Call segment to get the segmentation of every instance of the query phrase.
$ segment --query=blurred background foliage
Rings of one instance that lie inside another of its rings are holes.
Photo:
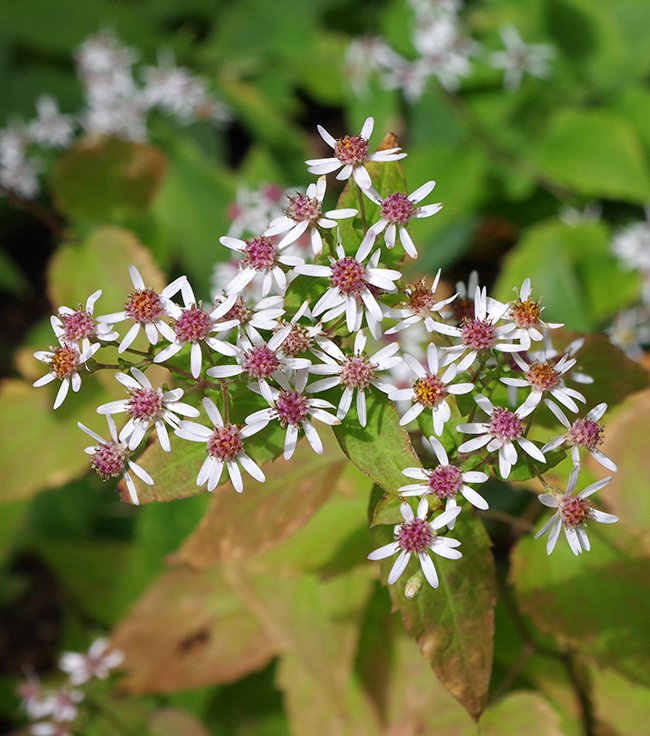
[[[403,163],[410,191],[433,177],[442,214],[412,224],[421,259],[408,267],[413,277],[443,267],[447,281],[463,278],[475,267],[496,298],[507,299],[528,275],[545,304],[545,317],[574,331],[599,332],[641,297],[641,277],[611,254],[615,229],[641,219],[650,197],[650,44],[646,41],[650,12],[646,0],[479,0],[467,2],[461,16],[466,31],[491,52],[500,48],[499,28],[512,24],[526,40],[555,48],[549,79],[525,77],[519,91],[503,89],[502,74],[479,60],[459,92],[446,91],[432,78],[419,99],[410,101],[371,78],[363,92],[351,87],[345,57],[354,37],[381,36],[404,57],[412,57],[413,12],[407,0],[138,0],[4,0],[0,7],[0,121],[31,118],[39,94],[52,94],[66,113],[84,106],[72,56],[85,38],[108,28],[151,65],[162,48],[209,82],[211,90],[231,107],[233,122],[218,128],[204,120],[182,127],[162,117],[151,117],[147,142],[99,140],[43,157],[43,191],[34,202],[0,197],[0,293],[2,393],[0,523],[0,723],[8,729],[19,723],[15,684],[29,667],[47,677],[63,648],[85,649],[92,635],[117,627],[116,640],[138,664],[121,692],[97,696],[133,732],[270,736],[285,734],[475,734],[472,719],[433,677],[363,559],[373,544],[365,523],[370,481],[340,459],[341,471],[291,538],[283,526],[246,554],[235,544],[199,565],[205,551],[182,545],[209,507],[207,495],[133,510],[100,482],[87,476],[77,419],[91,424],[96,405],[116,397],[110,378],[100,375],[54,414],[48,396],[28,386],[39,374],[30,353],[50,343],[49,315],[61,304],[74,306],[101,287],[103,312],[120,309],[129,286],[127,266],[134,262],[152,284],[186,272],[198,296],[209,301],[213,265],[228,255],[216,243],[230,226],[232,204],[241,186],[305,187],[311,180],[303,161],[323,151],[314,126],[319,122],[335,134],[358,131],[367,115],[374,115],[377,140],[391,130],[409,154]],[[623,401],[610,421],[608,443],[622,471],[607,491],[607,502],[624,520],[577,564],[563,548],[551,559],[516,527],[488,521],[500,581],[490,696],[481,734],[581,734],[585,727],[573,680],[589,684],[592,732],[629,736],[646,733],[650,707],[647,440],[638,433],[650,420],[648,392]],[[605,391],[626,380],[630,393],[648,385],[645,370],[620,357],[592,367]],[[526,508],[525,494],[497,481],[499,512],[516,515]],[[101,712],[85,732],[88,736],[121,733]],[[165,564],[172,552],[191,567],[205,567],[198,574]],[[296,483],[296,503],[318,487]]]

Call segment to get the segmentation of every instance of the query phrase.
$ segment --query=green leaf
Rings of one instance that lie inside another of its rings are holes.
[[[612,670],[595,667],[589,669],[593,690],[593,698],[598,721],[611,729],[613,733],[623,735],[628,734],[643,734],[647,729],[650,704],[650,689],[642,687]]]
[[[625,119],[607,112],[595,111],[562,110],[555,115],[534,157],[535,163],[545,175],[585,196],[629,201],[642,204],[650,200],[650,178],[647,172],[647,162],[644,151],[636,131]]]
[[[165,175],[166,161],[161,151],[149,145],[112,138],[93,139],[80,140],[57,161],[53,168],[50,183],[55,204],[58,210],[74,221],[101,223],[146,210],[159,189]]]
[[[650,618],[650,557],[635,537],[619,523],[611,527],[600,524],[590,524],[588,530],[592,549],[578,557],[574,556],[564,538],[560,538],[551,556],[546,555],[544,541],[530,537],[522,538],[513,549],[511,576],[522,611],[530,616],[542,633],[551,635],[561,647],[570,646],[601,664],[615,669],[630,679],[648,685],[650,681],[650,631],[647,624]]]
[[[241,599],[218,570],[212,568],[198,572],[180,569],[168,571],[155,582],[116,629],[112,638],[112,644],[126,653],[124,688],[134,693],[169,692],[235,680],[266,665],[275,653],[275,647]]]
[[[494,625],[494,609],[496,597],[494,564],[490,549],[490,541],[480,521],[466,513],[458,518],[453,535],[461,540],[463,557],[457,560],[434,558],[440,581],[440,587],[434,590],[425,581],[418,595],[410,600],[404,596],[404,585],[394,584],[389,589],[394,607],[399,610],[408,633],[417,640],[421,651],[442,683],[466,709],[474,719],[478,718],[486,706],[492,665]],[[388,575],[393,559],[383,563],[383,577]],[[417,562],[411,561],[405,575],[415,571]]]
[[[534,692],[515,692],[509,694],[499,702],[487,709],[481,720],[481,736],[519,736],[524,733],[528,736],[565,736],[560,716],[543,696]]]
[[[367,425],[364,429],[357,424],[353,410],[343,424],[333,429],[341,447],[350,460],[365,474],[386,491],[393,494],[397,494],[397,489],[405,483],[402,470],[407,467],[421,467],[420,461],[413,448],[407,430],[399,425],[399,416],[393,403],[381,392],[366,393],[367,407]]]

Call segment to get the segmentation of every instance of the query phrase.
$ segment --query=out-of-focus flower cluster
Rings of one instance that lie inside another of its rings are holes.
[[[34,198],[39,192],[38,175],[44,167],[42,152],[52,149],[67,149],[78,135],[94,136],[109,135],[136,142],[147,141],[148,116],[155,110],[183,126],[201,119],[221,124],[231,119],[230,109],[212,95],[207,81],[183,67],[177,66],[171,53],[161,54],[157,66],[136,66],[139,57],[136,51],[123,45],[111,31],[103,31],[83,41],[75,56],[78,77],[83,87],[85,107],[72,115],[60,112],[57,101],[49,95],[42,96],[36,101],[37,116],[27,123],[15,119],[0,131],[0,187],[26,198]]]
[[[377,192],[378,171],[407,155],[393,141],[371,152],[372,118],[366,120],[359,134],[334,138],[325,128],[317,128],[330,155],[305,162],[318,179],[303,192],[289,194],[284,210],[245,237],[256,222],[243,222],[219,242],[236,254],[236,264],[215,290],[211,304],[203,306],[184,275],[157,292],[131,267],[132,288],[121,311],[94,317],[97,291],[79,308],[61,307],[51,320],[59,346],[35,354],[49,369],[34,385],[59,382],[54,408],[80,386],[83,373],[112,368],[125,396],[97,408],[108,420],[109,437],[79,425],[96,443],[86,448],[92,468],[104,479],[122,477],[133,504],[139,504],[136,478],[151,487],[156,481],[134,457],[152,439],[167,453],[174,452],[171,435],[203,446],[203,459],[196,467],[196,484],[212,492],[227,474],[236,492],[243,492],[245,474],[262,483],[266,477],[254,458],[272,431],[282,443],[284,459],[290,459],[302,434],[316,453],[324,452],[318,424],[337,426],[340,433],[369,431],[374,404],[394,400],[406,428],[417,420],[426,437],[422,465],[402,470],[409,482],[393,492],[402,496],[401,523],[394,527],[394,540],[369,555],[374,560],[398,554],[388,580],[395,583],[415,555],[429,584],[439,583],[430,553],[453,559],[460,557],[461,541],[443,535],[467,505],[484,511],[490,504],[479,488],[491,474],[508,480],[516,467],[539,479],[546,489],[540,500],[558,510],[543,530],[550,530],[548,553],[552,551],[562,528],[574,553],[589,548],[586,523],[615,521],[615,517],[594,509],[588,497],[611,479],[607,478],[573,494],[585,451],[610,472],[617,466],[601,452],[603,403],[583,412],[587,399],[575,386],[593,381],[579,370],[580,339],[558,350],[551,334],[563,325],[544,320],[544,308],[527,278],[506,303],[489,296],[475,273],[453,293],[443,293],[440,276],[406,284],[399,264],[418,255],[410,230],[413,220],[438,214],[442,203],[425,204],[436,184],[428,180],[413,191]],[[550,452],[569,455],[573,469],[565,491],[549,487],[542,475]],[[348,182],[337,208],[325,209],[328,173]],[[535,417],[541,410],[557,420],[562,432],[539,442]],[[153,384],[145,372],[154,364],[165,365],[177,387]],[[96,354],[107,344],[117,347],[120,365],[97,364]],[[125,421],[119,430],[114,418],[121,414]],[[296,250],[296,241],[306,238],[305,248]],[[415,511],[409,498],[421,497]]]
[[[478,42],[469,36],[464,28],[462,14],[463,0],[409,0],[414,15],[411,38],[415,58],[406,58],[397,52],[381,37],[369,36],[353,40],[348,50],[345,66],[346,73],[353,90],[360,95],[366,91],[370,78],[376,76],[384,88],[401,90],[406,100],[412,102],[420,99],[430,79],[434,77],[444,89],[450,92],[456,92],[465,78],[472,74],[475,64],[483,59],[492,67],[504,72],[504,86],[512,91],[518,89],[525,74],[541,78],[549,77],[550,63],[554,56],[554,48],[547,44],[527,44],[513,26],[504,26],[500,31],[503,49],[486,54]]]
[[[83,703],[85,696],[84,687],[97,679],[104,680],[108,678],[111,671],[120,665],[125,657],[120,650],[110,649],[107,639],[101,638],[94,641],[87,653],[64,652],[59,659],[59,669],[67,675],[67,681],[56,689],[46,688],[36,675],[30,673],[17,689],[22,708],[30,721],[35,721],[30,727],[31,736],[70,736],[74,733],[82,734],[83,718]]]

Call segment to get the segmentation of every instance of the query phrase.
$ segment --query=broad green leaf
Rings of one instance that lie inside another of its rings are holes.
[[[306,440],[302,440],[289,464],[281,458],[263,466],[267,481],[255,488],[249,483],[240,497],[229,484],[217,490],[205,515],[195,532],[188,538],[178,554],[178,559],[192,567],[201,568],[248,557],[271,547],[304,526],[331,494],[348,461],[339,453],[334,453],[335,444],[330,440],[323,455],[316,455]]]
[[[561,110],[555,115],[534,156],[535,163],[543,173],[563,185],[574,189],[583,196],[630,201],[641,204],[650,199],[650,178],[647,172],[647,162],[644,151],[636,131],[625,119],[607,112],[591,110]]]
[[[536,540],[531,537],[522,538],[513,549],[511,575],[522,611],[530,616],[540,631],[553,637],[559,645],[575,647],[585,656],[614,669],[633,680],[648,685],[650,681],[650,631],[647,625],[650,615],[650,558],[640,542],[620,523],[610,527],[592,522],[588,529],[592,549],[575,558],[562,534],[552,555],[546,556],[544,540]]]
[[[165,158],[161,151],[147,144],[136,143],[115,138],[85,139],[78,142],[57,161],[52,171],[50,184],[54,200],[58,210],[74,221],[98,223],[108,222],[125,215],[142,212],[147,209],[164,179],[166,164]]]
[[[457,560],[446,560],[434,555],[434,563],[440,579],[440,588],[432,589],[425,580],[418,595],[413,600],[405,598],[403,581],[390,586],[389,590],[394,607],[399,610],[408,633],[417,641],[421,651],[442,683],[465,708],[473,718],[477,719],[486,707],[492,664],[494,625],[494,607],[496,599],[494,564],[490,548],[490,541],[480,521],[465,512],[459,517],[454,530],[450,535],[461,540],[463,557]],[[419,569],[419,563],[411,561],[403,578]],[[393,562],[392,557],[383,564],[383,577],[387,575]]]
[[[218,569],[213,568],[198,572],[181,569],[170,570],[155,581],[113,633],[111,645],[124,651],[126,676],[123,685],[128,691],[136,693],[167,692],[225,682],[231,682],[266,665],[277,649],[242,600]]]
[[[407,430],[399,425],[399,416],[393,403],[383,394],[377,391],[366,395],[367,403],[367,425],[364,429],[355,422],[355,413],[351,412],[345,422],[333,430],[343,451],[354,464],[377,484],[390,493],[396,493],[398,488],[404,484],[403,468],[420,466],[420,462],[413,448]]]

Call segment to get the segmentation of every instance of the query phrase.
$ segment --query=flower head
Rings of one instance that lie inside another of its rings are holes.
[[[61,383],[52,408],[57,409],[64,401],[71,386],[74,393],[78,392],[81,386],[81,380],[80,371],[100,348],[99,343],[89,344],[87,348],[81,351],[76,345],[66,342],[59,338],[60,346],[49,351],[38,351],[34,353],[34,357],[49,365],[49,372],[34,382],[32,386],[37,387],[45,385],[55,380],[60,380]]]
[[[396,308],[387,310],[388,316],[399,320],[395,325],[386,331],[386,335],[395,334],[413,325],[422,323],[428,332],[439,331],[440,320],[435,319],[445,308],[449,304],[456,299],[456,294],[441,300],[436,300],[436,291],[440,282],[441,270],[439,268],[431,286],[427,286],[425,279],[421,279],[417,284],[406,286],[404,290],[406,300]],[[446,329],[443,325],[442,330]]]
[[[542,341],[545,333],[548,329],[554,329],[564,326],[560,323],[546,323],[541,319],[544,308],[540,305],[540,301],[533,299],[530,279],[526,278],[518,292],[518,298],[508,304],[507,317],[516,327],[511,337],[520,341],[523,350],[530,349],[532,341]]]
[[[525,73],[540,78],[547,78],[550,72],[549,64],[554,55],[554,49],[546,44],[526,44],[522,39],[517,30],[510,25],[501,29],[500,33],[505,49],[491,54],[490,59],[492,66],[497,69],[503,69],[505,73],[504,78],[504,87],[511,90],[518,89]]]
[[[59,662],[60,669],[69,675],[70,681],[73,685],[82,685],[94,678],[103,679],[107,678],[111,670],[119,666],[125,658],[122,651],[111,648],[107,639],[99,638],[92,643],[87,653],[65,652],[61,655]]]

